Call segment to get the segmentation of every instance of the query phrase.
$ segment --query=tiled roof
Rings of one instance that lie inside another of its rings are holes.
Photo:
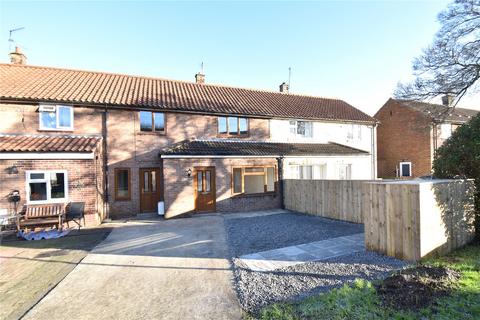
[[[94,151],[98,143],[101,139],[101,137],[86,136],[58,136],[36,135],[0,135],[0,152],[83,152],[89,153]]]
[[[450,122],[463,123],[467,122],[479,112],[478,110],[469,109],[454,107],[456,108],[447,107],[443,105],[421,102],[417,101],[405,100],[393,99],[402,105],[423,113],[429,116],[434,120],[439,121],[446,121]]]
[[[269,142],[229,140],[185,140],[174,145],[163,149],[159,154],[163,155],[192,156],[209,156],[213,155],[220,156],[297,156],[320,155],[335,155],[358,154],[368,154],[368,152],[350,147],[334,143],[317,144],[315,143],[291,143]]]
[[[162,79],[106,73],[20,65],[0,64],[0,100],[38,101],[77,104],[93,104],[181,111],[220,114],[230,114],[265,117],[337,120],[364,122],[375,122],[373,118],[341,100],[230,87],[177,81]]]

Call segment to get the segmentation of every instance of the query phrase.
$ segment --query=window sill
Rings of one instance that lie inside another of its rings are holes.
[[[41,132],[74,132],[74,129],[73,128],[65,129],[60,129],[54,128],[56,129],[48,129],[42,128],[44,129],[39,129],[36,131]]]
[[[251,136],[247,133],[248,134],[229,134],[217,133],[217,138],[248,138]]]
[[[165,136],[166,134],[166,132],[164,131],[154,131],[150,132],[146,131],[140,131],[136,134],[141,135],[148,135]]]
[[[275,192],[266,192],[264,193],[246,194],[232,194],[232,197],[230,198],[243,198],[258,197],[271,196],[275,196],[278,194]]]

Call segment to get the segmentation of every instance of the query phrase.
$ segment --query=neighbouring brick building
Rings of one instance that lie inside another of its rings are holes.
[[[443,97],[443,105],[414,101],[390,99],[384,104],[374,116],[379,122],[377,131],[378,135],[378,176],[382,178],[408,178],[426,176],[431,174],[433,160],[436,151],[457,127],[469,121],[479,111],[461,108],[452,108],[450,104],[451,100],[447,97]]]
[[[278,208],[282,206],[281,180],[285,178],[316,179],[371,179],[376,177],[376,120],[341,100],[289,94],[285,85],[280,86],[284,92],[272,92],[205,84],[205,75],[197,74],[195,83],[136,76],[13,64],[0,64],[0,164],[2,183],[0,187],[0,209],[12,210],[7,196],[14,190],[19,190],[22,198],[20,206],[39,203],[84,201],[86,205],[87,223],[100,223],[106,217],[121,217],[157,211],[159,203],[164,205],[166,218],[190,213],[212,211],[224,212]]]

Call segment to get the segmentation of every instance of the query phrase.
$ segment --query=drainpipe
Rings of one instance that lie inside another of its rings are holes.
[[[102,123],[103,157],[103,165],[104,171],[103,169],[104,189],[103,191],[104,195],[103,197],[104,201],[104,206],[105,220],[110,219],[108,202],[109,200],[109,193],[108,170],[108,152],[107,148],[108,144],[107,145],[108,131],[107,125],[108,119],[108,112],[107,105],[105,105],[104,111],[102,114]]]
[[[276,157],[277,162],[278,172],[278,181],[279,191],[281,199],[281,209],[285,209],[284,196],[284,188],[283,169],[283,163],[284,157],[283,155],[277,158]]]
[[[372,180],[376,180],[377,176],[377,163],[376,159],[377,155],[376,138],[376,131],[377,123],[374,123],[372,127],[371,140],[371,144],[372,164]]]

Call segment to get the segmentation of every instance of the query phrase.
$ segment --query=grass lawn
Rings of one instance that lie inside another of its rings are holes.
[[[65,237],[56,239],[34,241],[18,240],[13,236],[6,240],[0,238],[0,319],[18,319],[41,299],[65,277],[88,253],[92,249],[109,234],[109,228],[98,228],[75,230]],[[63,303],[73,303],[71,302],[60,302],[59,307]]]
[[[445,266],[459,272],[461,276],[449,295],[438,298],[431,306],[422,309],[415,313],[411,311],[394,310],[383,306],[373,284],[367,281],[358,280],[351,286],[345,286],[326,293],[311,297],[297,303],[285,303],[275,304],[262,310],[260,319],[290,320],[297,319],[456,319],[480,319],[480,244],[468,246],[443,257],[427,259],[421,263],[436,266]]]

